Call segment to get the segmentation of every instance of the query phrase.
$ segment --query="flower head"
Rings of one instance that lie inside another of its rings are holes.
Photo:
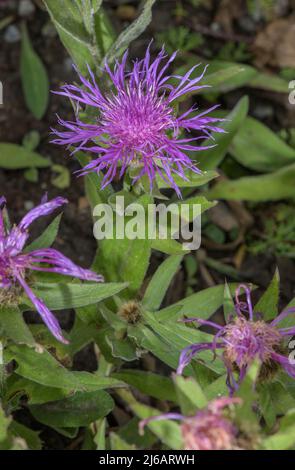
[[[216,106],[197,114],[194,106],[182,115],[177,116],[174,106],[178,98],[207,86],[199,84],[204,75],[206,68],[197,78],[191,78],[196,65],[183,76],[166,76],[166,71],[176,56],[175,52],[165,63],[166,55],[163,48],[153,62],[150,56],[149,46],[143,60],[134,61],[132,71],[127,71],[127,52],[121,62],[117,62],[112,71],[106,63],[104,71],[108,74],[114,89],[103,92],[99,87],[91,70],[89,70],[91,80],[79,75],[84,88],[73,85],[64,85],[60,93],[76,103],[94,108],[97,116],[94,122],[84,122],[77,118],[73,123],[59,119],[59,123],[64,127],[64,131],[53,130],[57,137],[53,142],[62,145],[77,145],[77,149],[84,149],[95,154],[96,158],[83,168],[82,174],[92,171],[105,173],[102,182],[103,188],[113,180],[119,168],[121,178],[129,166],[138,167],[138,173],[135,180],[144,175],[149,177],[151,188],[157,174],[172,186],[180,197],[180,191],[174,179],[175,174],[186,180],[185,170],[188,169],[196,173],[201,173],[185,152],[195,152],[212,147],[195,145],[195,142],[208,138],[211,131],[225,132],[214,124],[223,119],[209,117],[208,113],[216,108]],[[183,135],[183,131],[197,131],[199,136],[187,138]],[[178,84],[172,85],[169,81],[172,77]]]
[[[295,308],[290,308],[284,311],[270,323],[263,320],[261,314],[254,314],[250,294],[250,289],[245,285],[240,285],[236,292],[236,301],[235,310],[236,316],[233,316],[227,324],[223,326],[213,322],[197,318],[185,319],[184,322],[197,322],[201,325],[207,325],[216,329],[217,331],[212,342],[196,344],[190,345],[181,352],[177,373],[181,374],[186,366],[196,354],[204,350],[211,350],[215,353],[217,348],[223,350],[222,357],[228,372],[227,383],[231,394],[236,390],[246,374],[248,368],[256,358],[261,362],[261,367],[260,376],[264,376],[270,372],[274,371],[281,365],[284,369],[291,377],[295,378],[295,367],[290,364],[288,359],[284,354],[284,341],[286,337],[291,336],[295,334],[295,327],[289,328],[278,328],[276,325],[288,315],[295,312]],[[243,288],[246,294],[247,302],[240,302],[239,295]],[[234,377],[234,371],[238,371],[239,375],[237,382]]]
[[[0,198],[0,289],[3,289],[2,294],[7,293],[18,284],[24,291],[35,307],[44,322],[55,337],[60,341],[65,343],[69,342],[63,336],[59,324],[53,315],[46,306],[43,301],[36,297],[26,280],[26,274],[28,270],[51,272],[78,278],[90,281],[103,282],[103,277],[89,270],[84,269],[76,265],[69,259],[55,249],[49,248],[37,249],[30,252],[24,252],[24,247],[29,235],[28,228],[37,218],[50,214],[68,201],[64,198],[58,197],[48,202],[44,201],[38,206],[34,208],[26,214],[19,224],[14,226],[9,230],[7,229],[4,218],[4,207],[6,203],[5,198]]]
[[[140,422],[140,431],[142,431],[145,425],[150,422],[168,419],[179,420],[181,423],[181,432],[184,446],[184,450],[233,450],[239,448],[238,438],[239,432],[233,421],[225,412],[225,408],[231,405],[241,403],[240,398],[233,398],[221,397],[210,402],[206,408],[197,412],[194,416],[188,417],[175,413],[167,413],[146,419]]]

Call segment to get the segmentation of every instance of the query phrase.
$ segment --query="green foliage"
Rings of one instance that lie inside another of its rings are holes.
[[[41,60],[32,47],[26,26],[23,23],[22,32],[22,40],[21,55],[20,70],[24,95],[26,103],[29,109],[37,119],[41,119],[45,113],[48,105],[49,93],[49,82],[46,70]]]
[[[248,247],[250,251],[255,254],[269,253],[290,258],[295,258],[295,238],[294,234],[295,228],[295,224],[294,220],[295,210],[292,205],[282,204],[278,204],[274,206],[273,205],[271,214],[261,213],[261,219],[262,225],[261,232],[255,233],[255,235],[250,233],[248,237]]]
[[[198,48],[202,45],[204,41],[201,35],[196,33],[192,33],[187,27],[183,26],[179,26],[174,28],[170,28],[166,31],[161,32],[156,34],[156,39],[158,47],[161,48],[164,43],[165,49],[170,55],[175,51],[181,51],[181,53],[192,51]]]
[[[285,199],[293,199],[295,194],[294,190],[295,164],[292,164],[270,174],[265,174],[257,176],[253,176],[243,177],[236,180],[227,181],[225,180],[218,183],[213,189],[208,192],[207,196],[211,199],[241,200],[252,201],[275,201]]]
[[[12,170],[30,168],[32,167],[37,168],[45,168],[50,166],[50,161],[37,153],[30,150],[24,147],[15,144],[2,142],[4,143],[0,143],[0,167],[7,170]]]

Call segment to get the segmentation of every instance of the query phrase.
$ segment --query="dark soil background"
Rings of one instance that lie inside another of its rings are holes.
[[[23,171],[5,171],[0,168],[0,194],[7,198],[11,218],[16,222],[29,209],[40,201],[46,191],[50,199],[61,194],[69,199],[69,205],[65,208],[56,247],[80,265],[89,267],[95,254],[96,243],[92,234],[92,223],[90,210],[84,194],[83,179],[72,174],[79,166],[66,149],[50,144],[50,128],[56,126],[56,112],[64,118],[72,118],[72,106],[64,99],[52,94],[45,117],[40,121],[34,118],[26,107],[22,91],[19,69],[20,51],[20,41],[17,37],[21,21],[26,21],[34,49],[38,52],[49,74],[51,90],[57,90],[64,81],[70,82],[76,78],[71,65],[71,60],[50,23],[41,1],[32,2],[35,8],[27,17],[19,14],[19,1],[0,0],[0,79],[3,84],[4,105],[0,105],[0,141],[21,144],[23,138],[29,131],[36,130],[40,133],[41,141],[37,151],[59,165],[67,165],[71,172],[71,186],[63,191],[52,186],[53,171],[49,168],[39,170],[39,180],[36,184],[25,180]],[[245,247],[245,237],[248,231],[261,228],[258,213],[242,203],[222,204],[214,209],[213,222],[219,225],[222,218],[240,229],[240,235],[234,243],[227,239],[224,243],[217,243],[204,237],[201,250],[192,255],[196,258],[198,269],[190,278],[186,266],[178,273],[164,301],[167,305],[178,300],[185,295],[190,285],[197,290],[229,280],[243,280],[259,285],[256,296],[268,285],[278,265],[281,277],[281,300],[283,305],[295,296],[295,265],[292,260],[267,253],[257,256],[250,254]],[[226,42],[232,41],[237,45],[243,41],[250,50],[257,36],[264,28],[267,20],[261,18],[255,21],[248,14],[245,0],[195,2],[195,7],[193,1],[157,0],[153,13],[153,20],[148,29],[131,47],[131,56],[141,56],[151,38],[176,26],[185,25],[194,33],[202,34],[204,43],[198,53],[208,49],[215,55]],[[283,95],[251,89],[240,89],[223,95],[219,100],[224,108],[231,109],[242,95],[248,94],[250,98],[250,114],[276,130],[283,128],[295,127],[294,111],[290,110]],[[120,30],[136,17],[139,1],[105,0],[105,7],[116,29]],[[41,434],[47,448],[77,448],[81,440],[71,441],[46,428]],[[96,366],[91,348],[86,348],[75,361],[75,369],[93,370]],[[288,18],[292,16],[295,2],[277,0],[276,17]],[[207,257],[221,262],[235,269],[238,278],[208,266],[205,261]],[[72,325],[72,312],[58,315],[63,327],[68,328]],[[33,226],[32,235],[36,236],[44,229],[49,220],[41,219]],[[163,257],[156,253],[152,260],[150,271],[154,271]],[[277,70],[274,64],[264,63],[260,69]],[[9,25],[1,28],[1,21],[11,15],[12,19]],[[31,417],[22,412],[21,418],[25,425],[27,420],[32,427]],[[270,204],[265,204],[266,209],[272,211]],[[120,417],[122,410],[118,412],[117,421]],[[250,60],[258,62],[256,57]],[[201,99],[201,105],[207,104]]]

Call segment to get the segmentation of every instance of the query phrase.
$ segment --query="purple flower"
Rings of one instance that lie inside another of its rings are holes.
[[[212,342],[196,344],[193,344],[185,348],[181,353],[178,366],[177,373],[181,375],[184,369],[195,355],[204,350],[212,350],[215,354],[217,349],[221,349],[223,352],[222,358],[227,369],[227,384],[232,395],[243,379],[249,366],[255,359],[259,359],[262,365],[260,373],[260,377],[266,377],[277,369],[279,365],[292,377],[295,378],[295,367],[291,365],[288,358],[284,354],[286,350],[284,343],[285,338],[295,334],[295,327],[287,328],[278,328],[277,324],[287,316],[295,312],[295,308],[290,308],[284,311],[270,323],[266,323],[262,318],[262,314],[254,313],[251,300],[250,289],[245,285],[240,285],[236,292],[236,300],[235,311],[236,315],[232,317],[225,327],[213,322],[197,318],[185,319],[184,322],[197,322],[201,325],[209,325],[217,330]],[[239,296],[242,289],[245,291],[247,302],[240,302]],[[238,371],[238,382],[234,377],[234,371]],[[247,312],[247,317],[243,314]]]
[[[56,250],[51,248],[46,248],[34,250],[30,252],[23,252],[24,246],[29,236],[28,229],[31,224],[40,217],[50,214],[68,201],[64,198],[58,197],[48,202],[43,201],[40,205],[34,208],[26,214],[19,224],[13,226],[9,231],[5,225],[4,216],[4,209],[6,201],[3,196],[0,200],[0,289],[7,290],[7,295],[10,288],[14,287],[17,283],[22,287],[40,315],[42,319],[56,339],[66,344],[69,342],[63,337],[61,329],[56,319],[43,302],[39,300],[29,286],[26,280],[26,270],[51,272],[58,273],[90,281],[102,282],[103,278],[92,271],[78,267],[69,259]]]
[[[242,399],[236,398],[221,397],[210,402],[205,409],[198,411],[195,416],[187,417],[177,413],[168,413],[142,420],[139,424],[140,433],[142,433],[145,426],[151,422],[169,419],[181,421],[181,432],[184,446],[184,450],[234,450],[240,449],[238,439],[239,431],[230,418],[225,417],[224,408],[234,404],[240,404]]]
[[[178,117],[174,108],[177,100],[185,95],[208,86],[199,84],[207,68],[197,78],[190,78],[197,65],[192,68],[183,76],[166,76],[166,71],[176,56],[175,52],[165,63],[166,55],[163,48],[153,62],[150,56],[150,47],[148,47],[144,59],[135,61],[131,71],[127,71],[127,51],[123,57],[122,62],[117,62],[112,71],[106,63],[104,70],[108,75],[113,85],[113,89],[104,90],[100,89],[91,70],[89,70],[91,80],[79,75],[84,88],[73,85],[65,85],[59,93],[80,105],[95,108],[96,118],[93,122],[84,122],[77,118],[73,123],[59,119],[58,123],[65,127],[64,131],[52,130],[59,137],[52,142],[62,145],[77,145],[76,151],[82,149],[94,153],[96,157],[82,170],[82,174],[92,171],[98,172],[103,171],[102,189],[112,181],[120,168],[119,176],[122,177],[128,167],[138,167],[138,173],[134,181],[144,175],[148,176],[151,188],[157,174],[174,188],[179,196],[182,196],[173,176],[177,175],[186,180],[185,170],[188,169],[196,173],[202,173],[184,152],[195,152],[213,147],[195,145],[196,142],[209,137],[211,131],[226,132],[214,124],[223,120],[207,116],[217,105],[197,114],[194,106]],[[188,138],[183,135],[185,131],[197,131],[198,136]],[[172,85],[170,81],[173,77],[176,84]]]

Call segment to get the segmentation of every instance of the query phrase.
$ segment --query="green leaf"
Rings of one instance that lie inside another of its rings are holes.
[[[40,143],[41,138],[40,133],[36,130],[32,130],[25,134],[22,141],[22,146],[28,150],[32,151],[36,150],[36,149]]]
[[[208,385],[206,387],[204,391],[205,395],[209,401],[214,399],[219,396],[226,396],[228,393],[228,388],[226,384],[226,378],[227,378],[226,374],[224,374],[219,377]]]
[[[109,62],[111,62],[121,54],[129,45],[133,41],[139,37],[150,23],[152,18],[152,7],[156,0],[144,0],[142,9],[138,18],[127,27],[118,37],[112,46],[109,50],[106,57]]]
[[[111,432],[109,436],[110,440],[111,449],[115,451],[118,450],[136,450],[136,448],[134,444],[130,444],[128,443],[119,436],[119,435],[112,432]]]
[[[213,88],[204,88],[200,90],[196,90],[193,94],[199,94],[224,93],[244,86],[283,93],[288,93],[288,82],[274,74],[264,73],[260,72],[252,66],[242,63],[219,60],[205,61],[210,64],[207,72],[203,79],[200,81],[200,85],[208,85]],[[190,69],[193,65],[204,62],[203,58],[193,54],[190,54],[185,66],[178,67],[175,74],[182,75]],[[200,74],[200,69],[198,68],[192,73],[191,78],[197,78]]]
[[[160,400],[167,400],[177,402],[177,398],[173,384],[170,378],[157,374],[151,372],[147,372],[138,370],[132,370],[125,369],[118,372],[113,373],[112,376],[118,380],[122,381],[134,387],[142,393]]]
[[[9,430],[12,435],[17,438],[23,439],[26,443],[28,447],[28,449],[33,450],[41,450],[42,448],[42,443],[39,437],[39,432],[34,431],[30,429],[22,424],[14,420],[13,420],[10,425]]]
[[[13,342],[21,344],[23,343],[31,346],[35,346],[35,341],[30,330],[29,329],[24,320],[21,312],[18,307],[10,307],[1,305],[0,308],[0,330],[3,335],[13,340]]]
[[[180,450],[183,446],[182,440],[181,436],[180,427],[177,423],[170,420],[163,420],[165,421],[151,422],[146,426],[159,438],[162,443],[166,444],[169,448]],[[136,401],[134,397],[127,391],[122,391],[120,394],[123,399],[127,402],[129,406],[136,416],[141,419],[145,419],[153,416],[157,416],[161,414],[161,412],[151,407],[142,404]]]
[[[25,24],[22,25],[22,40],[21,55],[20,70],[24,95],[26,103],[29,109],[37,119],[41,119],[45,113],[48,105],[49,93],[49,82],[46,70],[41,60],[32,47],[28,33]]]
[[[272,131],[262,123],[249,116],[245,121],[236,135],[231,145],[230,150],[231,155],[242,165],[259,172],[271,172],[279,169],[284,166],[295,162],[295,150],[289,146]]]
[[[40,405],[32,405],[28,408],[36,420],[46,425],[56,427],[76,427],[85,426],[109,414],[112,410],[115,404],[109,394],[103,391],[96,391],[94,392],[76,392],[74,395],[61,400],[55,401]]]
[[[71,372],[61,365],[49,352],[44,349],[39,349],[38,352],[26,346],[20,345],[11,345],[5,351],[5,360],[10,361],[14,359],[18,364],[15,372],[19,375],[29,380],[48,387],[52,387],[60,389],[69,389],[72,391],[93,391],[111,387],[113,386],[118,387],[123,385],[117,380],[86,372]]]
[[[267,90],[279,93],[288,93],[289,85],[288,81],[278,76],[269,73],[265,73],[259,72],[246,84],[252,88],[256,88],[260,89]]]
[[[127,287],[128,283],[85,283],[85,284],[73,282],[74,283],[62,283],[58,284],[54,283],[38,283],[40,282],[34,284],[34,291],[36,295],[44,301],[49,309],[56,310],[81,307],[99,302],[118,293]],[[24,297],[23,302],[27,304],[28,300]]]
[[[163,443],[172,449],[179,450],[183,449],[183,443],[179,424],[170,420],[165,420],[159,421],[150,422],[147,426],[159,439]],[[138,403],[132,407],[133,411],[142,419],[148,418],[152,416],[156,416],[161,414],[161,412],[150,407]]]
[[[190,250],[184,249],[183,245],[178,242],[174,239],[170,238],[166,239],[158,239],[152,240],[151,244],[151,248],[166,254],[171,255],[182,255],[186,253],[189,253]]]
[[[5,416],[4,410],[3,410],[1,406],[0,407],[0,443],[6,439],[8,428],[11,420]]]
[[[200,85],[208,85],[209,87],[194,91],[190,94],[207,94],[219,92],[227,92],[243,86],[249,82],[250,80],[254,78],[257,72],[254,68],[248,65],[240,63],[228,62],[218,60],[209,61],[209,67],[207,72],[200,82]],[[194,65],[203,62],[203,59],[195,55],[192,55],[191,60],[184,66],[178,68],[176,72],[178,75],[182,75],[190,69]],[[198,77],[201,73],[198,66],[195,71],[191,75],[191,79]]]
[[[137,292],[141,285],[145,276],[149,263],[151,252],[151,241],[147,236],[147,219],[145,223],[146,228],[143,239],[138,238],[132,239],[125,238],[123,239],[116,238],[115,229],[116,221],[114,221],[114,239],[102,239],[99,244],[99,249],[94,266],[94,270],[103,274],[108,281],[124,281],[129,283],[128,291],[130,296],[134,296]],[[136,200],[136,203],[142,206],[147,215],[146,207],[153,202],[149,195],[143,195]],[[127,225],[134,217],[124,216],[124,232]],[[109,262],[112,258],[112,263]]]
[[[253,201],[272,201],[290,198],[294,198],[295,194],[294,184],[295,172],[295,164],[287,166],[271,174],[266,174],[259,176],[255,176],[243,177],[232,181],[224,180],[219,182],[205,195],[211,199],[242,200]]]
[[[291,409],[295,407],[295,400],[282,384],[278,382],[269,383],[261,384],[259,388],[259,400],[262,411],[263,416],[266,421],[269,428],[272,429],[276,421],[277,416],[284,415]]]
[[[229,321],[230,315],[234,313],[235,311],[235,306],[232,296],[233,298],[232,293],[227,282],[225,282],[224,291],[224,296],[223,307],[224,315],[226,323]]]
[[[64,189],[69,187],[70,185],[70,173],[69,169],[62,165],[58,165],[54,164],[56,165],[52,165],[52,171],[58,174],[59,175],[51,179],[51,181],[52,185],[60,189]]]
[[[106,423],[106,419],[104,417],[103,419],[97,420],[96,423],[96,433],[93,439],[96,446],[96,450],[105,450],[106,447],[105,442]]]
[[[85,188],[88,199],[91,205],[92,211],[97,204],[108,203],[109,199],[114,193],[114,191],[111,184],[102,190],[101,188],[102,180],[102,175],[92,172],[87,174],[85,178]],[[88,164],[92,159],[86,154],[82,152],[77,152],[75,155],[82,168]]]
[[[189,416],[194,414],[199,409],[206,407],[208,402],[206,397],[203,392],[198,382],[191,377],[186,378],[181,376],[174,375],[174,381],[176,389],[178,395],[181,408],[183,414]]]
[[[103,55],[110,49],[114,42],[116,38],[116,34],[113,25],[108,16],[105,10],[101,8],[95,16],[95,26],[96,40]]]
[[[177,212],[183,220],[191,222],[197,217],[208,210],[216,205],[218,201],[208,201],[204,196],[196,195],[198,196],[193,196],[184,200],[177,202]],[[194,212],[194,206],[199,206],[198,210]],[[186,217],[186,208],[188,208],[188,217]],[[183,205],[185,209],[183,211]],[[170,211],[173,213],[173,210]]]
[[[169,343],[167,338],[165,339],[161,337],[157,334],[153,332],[150,328],[143,326],[140,328],[130,328],[128,333],[130,337],[134,339],[140,347],[145,349],[151,352],[155,356],[174,370],[177,368],[179,357],[180,348],[176,348],[174,344]],[[190,364],[186,370],[193,376],[193,368]]]
[[[62,215],[60,214],[51,222],[40,236],[25,248],[25,252],[30,252],[34,250],[50,247],[54,242],[57,236],[59,228],[61,217]]]
[[[246,64],[213,60],[209,65],[208,72],[200,83],[202,85],[208,84],[212,88],[205,88],[200,90],[200,92],[205,94],[218,91],[224,93],[246,85],[256,74],[256,70],[252,67]]]
[[[65,397],[71,393],[71,390],[67,389],[61,389],[53,387],[49,387],[33,381],[27,379],[16,374],[13,374],[7,378],[6,385],[6,389],[5,400],[9,405],[12,399],[12,402],[17,396],[22,397],[26,397],[29,404],[42,404],[47,402],[61,399]]]
[[[93,70],[98,64],[102,57],[98,47],[94,36],[89,34],[85,26],[83,16],[77,3],[70,0],[44,0],[44,3],[57,30],[61,40],[81,72],[87,74],[87,63]]]
[[[227,121],[226,121],[220,125],[227,133],[213,133],[215,147],[214,148],[198,152],[198,160],[200,162],[199,166],[201,170],[211,170],[219,166],[225,156],[228,149],[240,128],[244,128],[244,123],[248,112],[249,104],[249,100],[247,96],[241,98],[234,108],[226,117]],[[204,143],[204,145],[212,145],[212,138]]]
[[[0,167],[7,170],[13,170],[29,168],[33,167],[40,168],[44,168],[50,166],[50,160],[42,157],[38,153],[28,150],[21,146],[15,144],[7,143],[0,143]]]
[[[37,183],[39,178],[39,174],[37,169],[35,168],[30,168],[26,170],[25,170],[24,174],[24,178],[28,181],[33,183]]]
[[[256,382],[259,374],[260,366],[259,362],[255,361],[248,369],[246,374],[241,385],[236,393],[236,395],[242,399],[242,405],[236,409],[236,415],[239,422],[242,428],[248,426],[248,423],[253,425],[257,425],[257,417],[253,409],[253,403],[257,398]]]
[[[137,351],[133,342],[128,338],[121,339],[116,338],[116,336],[113,332],[106,335],[105,339],[108,345],[110,346],[112,354],[115,358],[119,358],[126,362],[137,360],[140,356]]]
[[[166,309],[163,309],[157,313],[157,319],[160,321],[174,321],[184,316],[191,317],[197,317],[207,319],[223,304],[224,289],[224,285],[219,285],[202,290],[183,299],[172,305],[182,307],[178,310],[175,310],[175,314],[171,314],[171,306]],[[229,286],[232,297],[233,296],[238,285],[238,284],[232,282]]]
[[[147,288],[144,296],[142,302],[144,308],[148,310],[154,311],[159,308],[163,300],[167,290],[173,278],[178,270],[183,257],[182,255],[177,255],[168,257],[159,267],[153,276]]]
[[[174,175],[173,178],[175,182],[179,188],[186,187],[192,187],[196,188],[206,184],[210,181],[218,176],[218,173],[214,171],[205,171],[201,174],[197,174],[190,170],[185,171],[186,180],[181,177],[177,175]],[[157,184],[160,189],[165,188],[170,188],[172,185],[165,181],[158,175],[156,175],[156,180]]]
[[[289,449],[293,447],[295,443],[295,409],[291,409],[280,421],[280,427],[279,431],[275,434],[271,436],[264,439],[262,443],[262,447],[267,450],[285,450]]]
[[[37,352],[25,346],[10,346],[5,352],[6,361],[15,360],[18,364],[16,373],[28,379],[46,386],[52,386],[58,388],[62,388],[79,389],[79,383],[75,376],[58,362],[45,350]]]
[[[291,313],[288,316],[280,321],[278,326],[281,328],[287,328],[294,327],[294,321],[295,313]],[[292,307],[294,308],[295,306],[295,298],[293,298],[284,309],[285,310]]]
[[[145,315],[145,319],[148,326],[170,346],[179,355],[182,350],[189,345],[204,342],[208,342],[212,341],[212,336],[197,329],[191,328],[181,323],[171,322],[166,321],[163,323],[158,321],[158,314],[151,315]],[[224,369],[223,365],[219,359],[217,359],[212,363],[212,351],[203,351],[195,357],[197,361],[205,361],[205,366],[217,373],[222,373]]]
[[[263,318],[265,321],[274,319],[277,316],[278,312],[279,295],[280,283],[280,278],[278,269],[277,268],[270,284],[265,292],[261,297],[258,302],[255,306],[254,311],[259,312],[263,314]]]

